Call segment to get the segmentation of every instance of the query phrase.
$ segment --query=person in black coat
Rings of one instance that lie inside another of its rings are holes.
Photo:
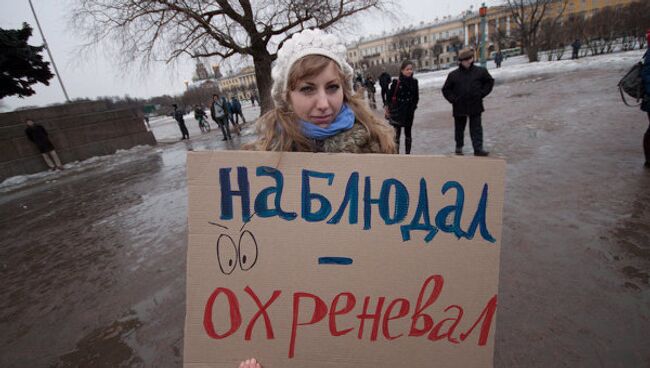
[[[379,77],[379,82],[381,90],[381,95],[383,106],[387,106],[389,86],[391,82],[391,76],[384,70],[382,74]]]
[[[184,112],[181,110],[179,110],[177,105],[173,104],[174,111],[173,114],[174,119],[176,120],[178,124],[182,134],[182,140],[187,139],[189,139],[189,133],[184,121]]]
[[[48,167],[52,170],[58,169],[63,170],[63,166],[57,154],[53,145],[49,139],[47,131],[43,126],[34,123],[31,119],[27,119],[26,122],[27,128],[25,129],[25,133],[29,140],[35,144]]]
[[[644,89],[644,97],[641,106],[641,110],[647,112],[649,123],[650,121],[650,29],[648,29],[646,35],[648,43],[648,49],[644,55],[644,64],[641,73]],[[650,124],[644,135],[643,140],[643,145],[645,157],[645,162],[644,166],[650,169]]]
[[[389,90],[388,99],[388,106],[385,111],[387,117],[395,128],[396,134],[397,151],[399,154],[399,148],[401,131],[404,127],[405,137],[405,153],[410,154],[412,142],[412,136],[411,131],[414,118],[414,113],[417,108],[419,100],[419,89],[417,79],[413,78],[413,63],[406,59],[401,65],[399,78],[393,80]]]
[[[453,114],[455,121],[455,127],[456,155],[463,155],[464,133],[468,116],[470,123],[470,134],[475,156],[486,156],[490,153],[483,149],[483,134],[481,122],[481,115],[484,110],[483,99],[490,94],[494,85],[494,80],[485,68],[474,65],[474,49],[466,48],[459,53],[459,67],[450,73],[442,89],[443,96],[453,105]]]

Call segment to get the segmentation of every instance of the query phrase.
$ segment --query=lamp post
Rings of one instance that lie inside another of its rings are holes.
[[[481,3],[483,4],[479,10],[481,20],[480,25],[480,36],[479,40],[480,50],[480,63],[482,67],[486,67],[486,49],[487,39],[486,35],[487,19],[487,7],[485,3]]]
[[[55,73],[62,89],[64,95],[67,102],[70,102],[70,100],[66,90],[63,83],[62,79],[54,61],[50,48],[46,40],[39,21],[37,17],[36,13],[31,0],[29,0],[29,4],[31,9],[44,44],[46,50],[52,63]]]

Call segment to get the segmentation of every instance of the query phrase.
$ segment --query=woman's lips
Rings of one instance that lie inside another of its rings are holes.
[[[332,115],[330,114],[331,115],[317,116],[312,116],[312,118],[311,118],[315,124],[319,125],[322,124],[327,124],[330,122]]]

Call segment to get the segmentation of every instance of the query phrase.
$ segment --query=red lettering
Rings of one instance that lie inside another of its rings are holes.
[[[371,314],[368,313],[368,309],[371,297],[365,297],[364,302],[363,308],[363,312],[356,317],[360,320],[358,335],[358,339],[362,339],[364,327],[365,320],[369,319],[373,320],[372,332],[371,333],[370,341],[376,341],[377,339],[380,322],[382,308],[386,297],[379,297],[375,313]]]
[[[400,334],[395,336],[391,336],[389,330],[389,321],[401,318],[407,315],[410,308],[410,304],[408,300],[403,298],[399,298],[392,301],[389,305],[384,316],[382,326],[382,331],[385,338],[390,341],[398,338],[404,335]],[[391,317],[391,313],[393,309],[398,303],[402,303],[401,304],[399,311],[397,315]]]
[[[451,342],[455,344],[460,343],[457,339],[452,336],[456,328],[460,322],[463,315],[463,308],[457,305],[451,305],[444,310],[446,313],[449,309],[454,308],[458,311],[458,315],[454,318],[447,318],[439,322],[432,330],[428,337],[428,339],[432,341],[436,341],[441,339],[445,337]],[[440,330],[446,321],[455,321],[444,334],[440,335]]]
[[[280,296],[281,292],[278,290],[274,291],[271,297],[266,304],[262,304],[260,300],[251,288],[248,285],[244,290],[248,293],[255,302],[258,308],[257,312],[250,320],[245,333],[245,340],[250,340],[251,338],[253,328],[257,319],[261,316],[263,316],[265,324],[267,335],[267,339],[274,339],[274,335],[272,325],[267,312],[268,307]]]
[[[327,315],[327,306],[322,299],[315,295],[309,293],[299,292],[295,292],[293,299],[293,316],[292,329],[289,352],[289,358],[293,358],[295,351],[295,346],[297,331],[297,327],[307,325],[318,323]],[[300,300],[302,298],[310,298],[314,300],[315,304],[314,311],[309,322],[302,323],[298,323]]]
[[[460,334],[460,338],[463,342],[483,318],[483,322],[481,328],[478,344],[480,346],[484,346],[487,342],[492,320],[496,310],[497,302],[497,295],[494,295],[488,302],[479,317],[476,321],[467,332]]]
[[[421,289],[412,318],[411,330],[410,328],[409,336],[421,336],[427,333],[433,326],[433,319],[427,314],[423,314],[422,312],[436,301],[443,287],[444,281],[442,276],[438,275],[433,275],[426,279]],[[435,283],[434,288],[426,303],[422,305],[422,301],[427,287],[432,280]],[[424,328],[417,328],[417,323],[421,317],[424,321]]]
[[[224,288],[217,288],[210,296],[205,306],[203,323],[205,331],[211,338],[218,339],[226,338],[236,332],[242,323],[241,315],[238,301],[236,296],[230,289]],[[230,321],[231,325],[229,330],[224,335],[219,335],[215,330],[212,318],[213,314],[213,306],[216,299],[222,292],[227,295],[230,312]]]
[[[339,294],[333,299],[330,310],[329,315],[329,326],[330,332],[332,336],[341,336],[346,334],[353,330],[353,328],[349,328],[341,331],[338,330],[336,324],[336,316],[346,314],[350,312],[354,307],[356,303],[356,299],[354,295],[348,292],[344,292]],[[341,310],[337,310],[336,307],[341,296],[346,296],[346,302],[345,307]]]

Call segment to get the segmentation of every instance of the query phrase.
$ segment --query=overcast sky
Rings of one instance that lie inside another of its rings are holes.
[[[194,70],[195,60],[183,59],[172,65],[161,63],[153,66],[146,73],[134,67],[128,70],[123,70],[112,63],[110,55],[105,55],[101,52],[81,58],[76,51],[83,41],[69,26],[68,21],[73,0],[32,0],[44,33],[70,98],[108,96],[122,96],[127,94],[133,97],[148,97],[166,94],[174,95],[183,92],[185,80],[191,80]],[[437,17],[456,15],[472,6],[478,8],[481,2],[473,0],[456,0],[452,1],[430,0],[395,0],[403,13],[397,20],[374,13],[363,14],[358,19],[359,29],[354,32],[357,36],[377,34],[410,24],[417,24],[422,21],[431,21]],[[30,45],[41,45],[43,42],[37,28],[27,0],[14,0],[4,4],[0,17],[0,27],[4,29],[20,28],[25,21],[35,29],[29,41]],[[4,111],[10,111],[17,107],[29,105],[41,106],[66,100],[56,77],[50,81],[49,87],[39,84],[33,86],[37,94],[22,99],[11,97],[3,99]],[[498,0],[487,0],[488,5],[502,3]],[[49,62],[49,58],[44,50],[44,56]]]

